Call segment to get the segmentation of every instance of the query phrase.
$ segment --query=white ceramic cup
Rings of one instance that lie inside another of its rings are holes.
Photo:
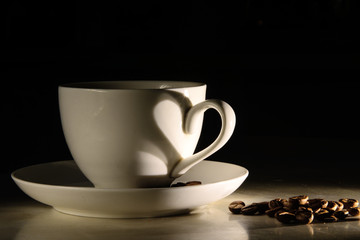
[[[154,187],[168,187],[173,180],[183,174],[194,165],[220,149],[229,139],[234,131],[235,123],[235,114],[230,105],[223,101],[213,99],[205,100],[206,84],[194,82],[166,81],[104,81],[98,82],[70,83],[59,86],[59,101],[62,125],[67,144],[76,163],[88,179],[98,188],[131,188]],[[210,108],[217,110],[221,117],[222,125],[218,137],[206,148],[194,154],[202,128],[204,111]]]

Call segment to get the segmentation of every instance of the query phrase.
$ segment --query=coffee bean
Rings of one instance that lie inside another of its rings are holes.
[[[321,208],[314,208],[313,211],[313,213],[318,213],[323,209]]]
[[[178,187],[191,186],[200,185],[203,183],[200,181],[190,181],[185,183],[183,182],[178,182],[174,184],[171,185],[171,187]]]
[[[340,202],[344,204],[344,208],[347,209],[354,207],[358,207],[359,205],[359,201],[355,199],[351,199],[343,198],[344,199],[339,199],[339,203]]]
[[[259,212],[259,209],[257,205],[253,203],[253,204],[246,206],[242,208],[242,214],[245,215],[254,215]]]
[[[342,209],[344,210],[334,212],[334,216],[340,220],[344,220],[347,216],[348,218],[349,212],[349,211],[345,209]]]
[[[186,183],[181,182],[177,182],[177,183],[171,185],[171,187],[181,187],[186,186]]]
[[[285,212],[280,211],[275,214],[275,218],[279,221],[283,223],[289,224],[290,223],[294,223],[296,220],[295,214],[293,213],[288,212],[284,211]]]
[[[307,204],[309,198],[307,197],[309,196],[303,195],[299,195],[301,196],[296,196],[289,198],[289,207],[292,208],[297,208],[301,205],[303,205]]]
[[[282,208],[284,207],[277,207],[275,208],[270,208],[270,209],[265,211],[266,215],[268,215],[270,217],[275,217],[275,214],[280,211],[286,211]]]
[[[338,220],[334,215],[327,217],[323,219],[322,220],[322,221],[327,223],[339,221]]]
[[[188,181],[190,182],[186,182],[186,186],[192,186],[196,185],[200,185],[203,183],[200,181]]]
[[[320,198],[312,199],[308,199],[308,196],[304,195],[298,195],[300,196],[290,197],[288,201],[280,198],[274,199],[268,202],[264,201],[264,202],[253,203],[245,207],[245,203],[241,201],[234,201],[229,205],[229,209],[233,214],[256,215],[262,215],[265,213],[270,217],[274,217],[279,221],[286,224],[296,223],[301,224],[309,224],[316,220],[319,222],[336,222],[345,220],[349,215],[354,216],[360,216],[360,210],[358,201],[355,199],[347,199],[343,198],[338,201],[329,201]],[[350,206],[357,206],[355,207],[348,207]]]
[[[312,209],[310,208],[305,208],[305,207],[300,209],[295,213],[296,221],[302,224],[308,224],[312,223],[314,219],[314,215]]]
[[[254,203],[257,205],[258,209],[258,214],[265,214],[266,211],[269,210],[269,202],[261,202],[259,203]]]
[[[350,215],[353,216],[360,216],[360,208],[358,207],[353,207],[348,209]]]
[[[241,214],[243,206],[244,207],[245,207],[245,203],[242,201],[232,201],[234,202],[230,203],[228,207],[230,211],[234,214]]]
[[[333,212],[331,212],[325,209],[322,209],[321,211],[315,214],[315,218],[320,221],[323,221],[323,219],[330,217],[333,215]]]
[[[283,207],[284,210],[291,213],[295,213],[296,212],[298,208],[297,208]]]
[[[287,200],[281,198],[278,198],[274,199],[270,201],[269,201],[268,205],[270,209],[281,207],[284,207],[286,205],[287,201]]]
[[[328,201],[328,206],[326,208],[327,210],[332,211],[336,211],[338,208],[338,206],[336,202],[334,201]]]
[[[305,211],[313,213],[313,212],[312,208],[308,207],[304,205],[305,206],[301,206],[296,210],[299,211]]]
[[[310,206],[313,210],[317,209],[317,210],[322,208],[326,208],[328,204],[328,203],[329,202],[324,199],[317,198],[315,199],[310,199],[308,200],[309,208]]]
[[[335,202],[338,206],[337,210],[335,211],[342,211],[344,208],[344,204],[343,203],[339,201],[335,201]]]

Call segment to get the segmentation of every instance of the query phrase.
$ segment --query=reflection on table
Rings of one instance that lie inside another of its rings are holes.
[[[36,202],[26,197],[13,202],[8,202],[0,207],[1,216],[0,223],[0,235],[2,239],[117,239],[154,239],[161,240],[184,239],[188,240],[195,239],[279,239],[353,239],[360,238],[360,217],[354,217],[347,221],[332,223],[316,223],[304,225],[285,225],[265,215],[261,216],[232,215],[228,209],[228,204],[235,200],[241,200],[248,204],[255,202],[266,201],[279,197],[286,198],[302,194],[306,194],[313,198],[319,197],[331,200],[337,200],[343,197],[355,198],[360,199],[360,187],[341,185],[335,187],[331,186],[315,184],[294,184],[274,181],[265,183],[253,182],[249,181],[244,183],[235,193],[226,198],[197,209],[189,214],[169,217],[134,219],[107,219],[79,217],[60,213],[50,207]]]

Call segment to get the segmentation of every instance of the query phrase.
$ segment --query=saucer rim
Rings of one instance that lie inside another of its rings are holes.
[[[31,198],[43,204],[50,206],[58,212],[75,216],[101,218],[118,218],[122,219],[135,218],[148,218],[170,216],[190,213],[194,210],[220,200],[228,196],[237,190],[243,183],[247,179],[249,172],[246,168],[235,164],[215,161],[205,160],[221,166],[228,165],[224,169],[236,167],[239,169],[228,173],[229,177],[213,178],[209,177],[209,183],[187,187],[144,188],[103,189],[87,186],[76,186],[47,184],[35,182],[31,182],[31,176],[26,180],[26,172],[23,176],[25,179],[21,179],[16,176],[17,171],[39,165],[52,163],[69,164],[77,164],[72,160],[66,161],[59,161],[37,164],[19,169],[13,172],[12,176],[17,186],[27,195]],[[181,181],[192,178],[193,174],[177,179]],[[214,173],[218,167],[215,164],[210,173]],[[74,184],[81,183],[78,179],[74,180]],[[39,181],[46,181],[46,177]],[[71,181],[63,184],[72,184]]]
[[[96,188],[93,186],[69,186],[50,184],[34,182],[29,180],[25,180],[15,176],[18,172],[26,170],[27,168],[31,168],[43,165],[54,164],[59,163],[74,162],[76,166],[75,160],[61,160],[59,161],[49,162],[36,164],[20,168],[16,170],[11,173],[11,177],[15,183],[18,181],[24,184],[31,185],[35,185],[39,187],[49,187],[58,189],[77,190],[85,190],[89,191],[93,190],[100,191],[114,191],[118,192],[125,191],[127,192],[132,191],[144,191],[175,190],[173,191],[184,189],[180,187],[161,187],[139,188]],[[247,178],[249,174],[249,170],[242,166],[230,163],[215,161],[207,159],[201,162],[214,162],[220,164],[232,165],[233,166],[241,169],[245,172],[243,174],[233,178],[228,179],[215,182],[191,186],[193,189],[221,183],[239,179],[240,178]],[[91,183],[90,179],[87,181]],[[176,181],[177,177],[173,180]]]

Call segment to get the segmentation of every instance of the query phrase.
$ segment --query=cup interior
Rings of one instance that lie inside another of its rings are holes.
[[[198,87],[206,84],[198,82],[176,81],[149,81],[143,80],[145,81],[108,81],[90,82],[86,82],[70,83],[61,85],[61,87],[75,88],[92,89],[120,89],[118,90],[125,89],[135,89],[133,90],[140,89],[174,89],[179,88]]]

